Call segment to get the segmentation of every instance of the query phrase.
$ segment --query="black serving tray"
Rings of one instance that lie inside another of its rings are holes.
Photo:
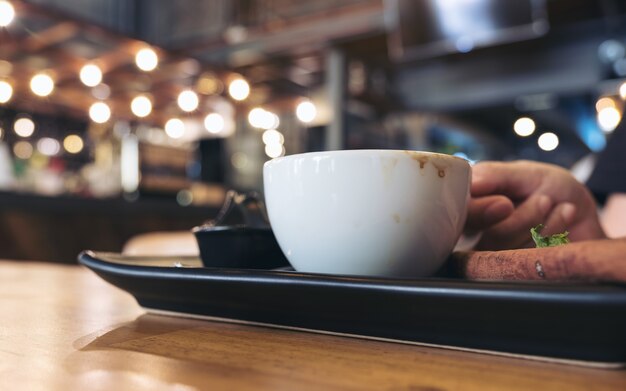
[[[132,294],[141,306],[153,311],[306,330],[470,350],[616,368],[626,361],[626,286],[583,284],[504,282],[477,282],[454,279],[430,279],[410,280],[313,274],[281,270],[252,270],[202,267],[200,259],[189,257],[128,257],[116,254],[85,251],[79,255],[79,261],[110,283]]]

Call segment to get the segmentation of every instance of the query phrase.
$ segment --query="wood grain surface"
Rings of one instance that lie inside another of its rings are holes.
[[[209,390],[530,390],[626,390],[626,371],[593,369],[407,345],[266,328],[153,315],[146,314],[128,294],[107,284],[89,271],[81,267],[41,263],[0,261],[0,390]]]

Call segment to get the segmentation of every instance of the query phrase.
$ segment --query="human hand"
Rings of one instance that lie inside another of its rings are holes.
[[[529,161],[517,161],[513,162],[482,162],[473,166],[471,191],[472,197],[469,208],[466,233],[482,231],[482,236],[475,249],[494,250],[533,247],[529,229],[539,224],[544,224],[545,228],[542,234],[549,235],[567,230],[572,241],[606,238],[600,225],[594,199],[588,189],[580,183],[566,170],[554,165]]]

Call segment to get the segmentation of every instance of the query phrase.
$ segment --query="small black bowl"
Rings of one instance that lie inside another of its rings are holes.
[[[290,265],[289,264],[278,244],[270,227],[251,227],[243,225],[222,226],[207,224],[192,229],[199,247],[202,263],[207,267],[254,269],[272,269]]]

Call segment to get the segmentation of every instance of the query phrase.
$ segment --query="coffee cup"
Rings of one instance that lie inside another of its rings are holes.
[[[266,205],[271,226],[279,245],[294,269],[303,272],[407,278],[417,278],[432,275],[442,266],[461,235],[466,218],[472,169],[466,160],[445,154],[417,151],[385,150],[347,150],[306,153],[277,158],[265,163],[263,174]]]

